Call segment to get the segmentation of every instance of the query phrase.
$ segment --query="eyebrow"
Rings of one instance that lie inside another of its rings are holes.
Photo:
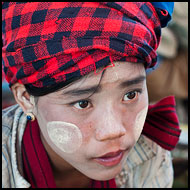
[[[98,84],[98,85],[88,87],[81,89],[76,89],[67,91],[62,93],[62,95],[66,95],[77,96],[86,95],[92,93],[96,93],[100,92],[102,88],[101,85]],[[137,77],[123,82],[118,86],[121,88],[128,87],[142,83],[145,79],[147,77],[143,76],[139,76]]]
[[[126,87],[133,86],[131,85],[136,85],[143,82],[146,78],[145,76],[140,76],[138,77],[137,77],[133,79],[122,82],[120,85],[121,88]]]

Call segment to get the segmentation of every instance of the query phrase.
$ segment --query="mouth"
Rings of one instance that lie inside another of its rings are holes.
[[[104,154],[106,155],[100,156],[102,157],[93,158],[94,161],[102,165],[107,166],[114,166],[118,164],[119,164],[123,157],[125,152],[125,150],[119,150],[115,152],[111,152]]]

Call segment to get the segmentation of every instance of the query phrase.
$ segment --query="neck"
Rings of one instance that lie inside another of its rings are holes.
[[[88,188],[90,184],[90,179],[81,173],[68,163],[65,161],[55,153],[47,143],[43,137],[42,133],[41,135],[41,139],[48,156],[51,165],[54,178],[56,185],[57,188]]]
[[[53,171],[55,181],[57,189],[58,188],[89,188],[90,184],[90,179],[85,176],[78,171],[74,169],[71,171],[67,171],[61,172]]]

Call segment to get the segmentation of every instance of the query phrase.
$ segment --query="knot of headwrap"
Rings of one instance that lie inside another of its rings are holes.
[[[11,2],[7,3],[3,3],[2,20],[3,46],[2,51],[3,63],[5,75],[10,87],[17,82],[26,85],[32,95],[44,95],[62,87],[70,82],[102,67],[110,65],[110,56],[112,61],[124,61],[138,63],[136,62],[144,63],[145,68],[150,68],[155,66],[157,59],[156,49],[157,49],[160,41],[161,27],[160,21],[156,11],[152,4],[148,2],[29,2],[25,3],[21,2]]]

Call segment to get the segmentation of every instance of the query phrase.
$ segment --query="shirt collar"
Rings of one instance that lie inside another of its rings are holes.
[[[141,135],[137,142],[134,146],[132,150],[130,152],[127,158],[127,160],[130,164],[132,168],[136,167],[136,166],[141,164],[149,160],[155,156],[156,156],[156,152],[154,144],[155,144],[154,142],[143,135]]]

